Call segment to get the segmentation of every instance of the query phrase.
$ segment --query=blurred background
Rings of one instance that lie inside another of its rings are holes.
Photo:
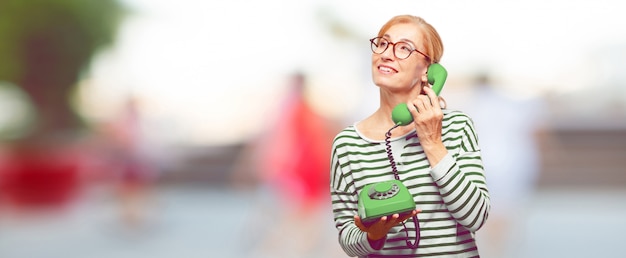
[[[439,31],[446,48],[441,63],[450,71],[443,93],[449,108],[463,110],[473,118],[479,134],[493,206],[488,223],[477,234],[482,257],[620,257],[626,214],[626,57],[626,21],[615,0],[445,1],[389,1],[271,0],[267,1],[57,0],[1,0],[0,5],[0,205],[0,257],[13,258],[64,257],[346,257],[337,242],[328,193],[329,160],[332,138],[344,127],[366,117],[378,107],[377,89],[371,81],[369,40],[392,15],[411,14],[423,17]]]

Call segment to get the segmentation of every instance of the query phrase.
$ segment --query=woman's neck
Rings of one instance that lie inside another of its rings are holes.
[[[380,107],[377,111],[368,117],[357,124],[357,129],[368,138],[376,140],[385,140],[385,135],[389,130],[395,126],[395,124],[391,118],[391,108],[386,108]],[[404,126],[394,129],[394,135],[402,135],[408,133],[415,128],[412,126]]]

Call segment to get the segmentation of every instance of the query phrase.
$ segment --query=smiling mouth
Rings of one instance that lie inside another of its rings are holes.
[[[386,66],[380,66],[379,65],[378,70],[384,73],[395,73],[398,71],[394,69]]]

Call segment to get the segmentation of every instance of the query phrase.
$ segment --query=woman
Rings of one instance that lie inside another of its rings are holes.
[[[332,151],[330,187],[335,224],[339,232],[339,243],[349,256],[372,257],[385,256],[474,257],[479,256],[474,234],[486,221],[490,207],[489,197],[476,135],[471,119],[462,112],[442,109],[438,97],[428,84],[427,71],[429,65],[440,61],[443,51],[441,39],[435,29],[421,18],[409,15],[392,17],[380,30],[377,37],[372,39],[372,77],[380,92],[380,106],[372,115],[346,128],[335,137]],[[358,194],[367,184],[394,179],[394,169],[402,183],[408,188],[418,209],[409,214],[384,216],[373,224],[365,226],[357,214]],[[404,102],[415,120],[407,126],[396,126],[391,117],[393,107]],[[388,139],[393,159],[388,158],[386,135],[389,131],[392,135]],[[418,223],[403,223],[414,215]],[[417,249],[410,246],[411,242],[418,242]],[[411,232],[418,230],[418,238]]]

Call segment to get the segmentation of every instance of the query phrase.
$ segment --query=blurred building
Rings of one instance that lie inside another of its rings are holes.
[[[549,116],[549,131],[541,141],[542,169],[539,184],[543,188],[563,187],[587,189],[602,188],[615,188],[622,189],[626,188],[626,174],[624,169],[626,165],[626,76],[622,69],[626,64],[626,44],[614,44],[610,43],[589,52],[586,62],[590,79],[586,81],[583,89],[567,93],[548,95],[549,108],[546,112]]]

